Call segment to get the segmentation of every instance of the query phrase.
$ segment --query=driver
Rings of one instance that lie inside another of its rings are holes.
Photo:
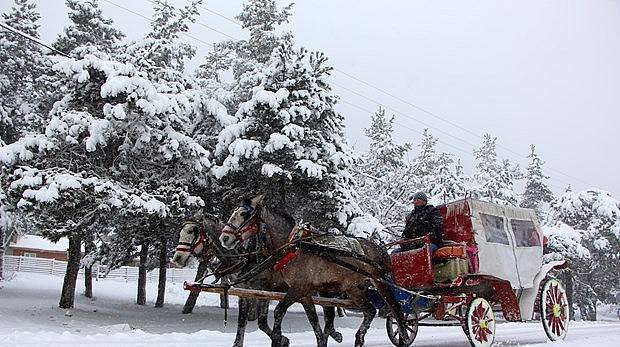
[[[406,216],[406,224],[400,240],[412,239],[424,236],[428,234],[431,242],[430,246],[431,250],[431,254],[442,246],[443,219],[438,209],[432,205],[428,203],[428,196],[423,192],[416,192],[411,199],[414,209]],[[405,251],[424,246],[414,242],[412,243],[406,243],[401,245],[401,250]]]

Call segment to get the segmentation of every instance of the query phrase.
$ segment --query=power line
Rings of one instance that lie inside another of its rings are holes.
[[[459,137],[455,136],[429,124],[414,117],[410,116],[391,107],[386,106],[380,102],[355,91],[331,81],[331,84],[336,86],[347,91],[367,100],[384,108],[392,110],[393,112],[417,122],[425,126],[425,127],[433,129],[448,136],[458,140],[471,146],[476,147],[477,145]]]
[[[453,149],[467,154],[471,156],[474,149],[473,147],[471,152],[446,142],[438,138],[435,139],[443,145]],[[374,111],[364,108],[356,104],[347,101],[340,97],[341,102],[362,111],[366,113],[374,113]],[[416,132],[420,129],[415,129],[397,121],[394,121],[394,124],[398,125],[403,128]],[[554,178],[550,178],[550,179],[566,184],[571,184],[563,180]],[[564,189],[565,187],[552,183],[552,186],[559,189]],[[503,158],[497,156],[501,159]]]
[[[366,81],[352,75],[340,69],[333,67],[333,70],[338,72],[349,78],[354,80],[382,93],[410,106],[411,107],[430,116],[440,120],[454,127],[470,134],[478,138],[485,138],[479,134],[468,129],[458,124],[436,114],[422,107],[400,97],[382,88],[376,86]],[[564,176],[581,182],[591,186],[595,186],[590,183],[576,177],[572,176],[554,168],[547,166],[548,170],[555,172]],[[202,8],[237,25],[242,26],[242,24],[230,18],[215,11],[210,10],[203,6],[199,6]],[[508,152],[518,156],[518,158],[523,159],[528,157],[515,151],[510,148],[500,144],[497,144],[498,147]],[[469,144],[470,143],[444,131],[439,131],[445,134],[452,137]],[[415,119],[409,116],[406,118]],[[361,95],[359,92],[355,94]],[[345,87],[339,86],[341,88]],[[434,129],[438,128],[432,127]]]
[[[457,124],[444,119],[425,109],[398,97],[356,77],[334,68],[337,71],[344,74],[349,77],[367,85],[375,89],[407,104],[432,116],[450,124],[478,137],[483,138],[483,137],[468,130],[462,127]],[[400,115],[418,122],[436,130],[450,137],[454,138],[471,146],[475,147],[477,146],[465,140],[440,129],[432,126],[411,116],[405,115],[404,113],[398,112]],[[152,23],[152,19],[108,0],[102,0],[117,7],[146,19]],[[332,84],[355,94],[381,106],[380,103],[362,94],[345,87],[337,84],[332,81]],[[200,22],[195,22],[200,25],[225,36],[232,39],[238,39],[235,37],[224,33]],[[452,145],[438,139],[438,142],[442,143],[447,146],[457,150],[471,155],[472,153],[456,146]],[[206,45],[211,45],[214,43],[209,43],[199,39],[185,32],[180,33]],[[230,18],[220,14],[215,11],[209,10],[209,12],[216,14],[242,27],[242,25]],[[511,150],[509,152],[518,155],[521,161],[527,157]],[[565,176],[570,178],[577,179],[557,170],[547,167],[551,170],[560,173]],[[571,184],[557,178],[551,179],[567,184]],[[397,123],[400,125],[411,130],[415,130],[401,123]],[[154,3],[152,0],[145,0],[149,2]],[[496,145],[499,147],[504,148],[502,145]],[[204,5],[199,7],[205,9]],[[579,180],[589,185],[589,183]],[[500,159],[506,159],[499,156]],[[389,109],[395,110],[390,107]],[[352,104],[347,102],[347,104]],[[389,108],[384,106],[384,108]]]
[[[198,7],[208,12],[224,19],[228,21],[241,27],[243,27],[243,25],[239,22],[233,19],[223,15],[215,11],[211,10],[206,7],[202,5],[198,5]]]
[[[27,39],[48,49],[57,54],[67,57],[69,57],[68,55],[56,49],[45,43],[37,38],[36,38],[17,29],[16,29],[4,22],[0,22],[0,27],[10,31]]]
[[[138,16],[152,23],[155,20],[123,6],[109,0],[101,0],[103,1],[128,12]],[[180,32],[180,34],[190,38],[198,42],[211,46],[213,45],[213,42],[208,42],[198,38],[186,32]],[[206,25],[202,24],[202,26],[213,31],[221,34],[230,38],[235,39],[235,38],[219,31]],[[146,0],[148,1],[154,3],[150,0]]]

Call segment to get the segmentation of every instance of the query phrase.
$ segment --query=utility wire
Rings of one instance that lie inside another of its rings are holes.
[[[447,135],[472,146],[476,146],[463,139],[450,134],[415,118],[400,112],[390,107],[386,107],[379,102],[368,97],[362,94],[340,85],[332,81],[332,84],[370,101],[386,109],[391,109],[395,112],[407,118],[409,118],[437,131]],[[66,57],[70,57],[68,55],[54,48],[38,39],[20,31],[3,22],[0,22],[0,27],[4,28],[46,48],[47,48],[53,52]],[[153,23],[152,19],[122,6],[108,0],[101,0],[103,1],[141,17]],[[448,147],[464,153],[471,154],[470,152],[459,147],[450,144],[437,138],[437,141]],[[339,99],[344,103],[370,114],[374,113],[374,112],[342,99]],[[180,33],[184,35],[204,44],[210,45],[211,43],[204,41],[184,32]],[[205,25],[202,26],[219,33],[232,39],[236,39],[236,38]],[[404,128],[414,131],[419,131],[404,124],[395,121],[394,123]],[[556,180],[569,185],[570,183],[553,177],[552,180]],[[367,83],[352,76],[351,77],[365,84]],[[589,183],[582,181],[584,183],[589,184]],[[152,3],[152,1],[146,0]],[[518,155],[518,153],[512,152]]]
[[[342,71],[334,68],[338,72],[342,73],[346,76],[358,81],[388,95],[430,115],[448,123],[478,137],[483,138],[483,137],[462,127],[455,123],[440,118],[429,111],[405,100],[398,97],[356,77]],[[446,135],[466,143],[475,147],[476,146],[467,141],[423,122],[414,117],[405,115],[404,113],[399,113],[405,117],[417,121]],[[101,0],[126,11],[139,16],[153,23],[152,19],[108,0]],[[381,106],[378,102],[362,94],[337,84],[332,81],[332,84],[351,92]],[[196,20],[196,23],[208,29],[232,39],[238,39],[235,37],[224,33],[200,22]],[[472,153],[468,151],[450,144],[438,139],[439,142],[451,148],[471,155]],[[215,14],[236,24],[242,27],[242,24],[213,10],[209,10],[209,12]],[[182,34],[206,45],[212,46],[213,43],[206,42],[182,31]],[[570,176],[547,166],[551,171],[557,172],[567,177],[575,179],[592,186],[594,186],[589,183]],[[528,157],[523,156],[515,151],[508,151],[517,155],[520,161]],[[558,181],[567,184],[571,184],[555,177],[550,179]],[[400,123],[396,123],[403,127],[417,131]],[[199,8],[206,9],[201,4]],[[154,3],[152,0],[145,0],[149,2]],[[346,101],[346,104],[354,105]],[[499,147],[503,148],[505,147],[495,144]],[[499,156],[497,157],[501,159],[506,159]],[[366,110],[372,114],[374,112]]]
[[[21,36],[29,40],[46,48],[59,55],[61,55],[65,57],[69,57],[68,55],[56,49],[45,43],[39,39],[23,32],[17,29],[16,29],[4,22],[0,22],[0,27],[1,27],[16,34]]]
[[[386,90],[359,78],[333,66],[333,70],[349,78],[367,86],[399,101],[434,118],[438,119],[454,127],[481,139],[485,138],[483,136],[460,125],[436,114],[424,108],[398,96]],[[547,165],[546,168],[549,170],[588,185],[593,186],[592,184],[581,179],[562,172]],[[209,9],[201,5],[200,7],[208,11],[209,12],[240,26],[242,26],[241,23],[231,18]],[[519,160],[529,157],[515,151],[508,147],[497,143],[496,146],[510,153],[518,156]],[[445,134],[464,142],[464,140],[459,138],[444,131],[440,131]],[[420,121],[409,116],[405,117],[421,122]],[[344,88],[341,85],[340,88]],[[438,128],[432,127],[434,129]]]
[[[142,18],[152,23],[155,21],[151,18],[130,9],[109,0],[100,0],[110,4],[116,7],[126,11]],[[210,46],[214,44],[213,42],[208,42],[198,38],[186,32],[180,32],[181,35],[188,37],[196,41],[204,44]],[[221,34],[227,37],[234,39],[234,37],[228,35],[206,25],[202,24],[202,26],[213,31]],[[148,0],[146,1],[153,2]]]
[[[366,113],[373,113],[373,111],[362,107],[356,104],[347,101],[340,97],[339,101]],[[440,139],[436,138],[438,142],[443,144],[443,145],[458,151],[471,155],[473,153],[456,146],[455,146]],[[420,129],[415,129],[411,127],[397,121],[394,121],[394,125],[395,124],[401,127],[415,132]],[[558,189],[564,189],[564,187],[557,184],[550,183],[552,186]],[[550,179],[566,184],[571,184],[568,182],[564,181],[560,179]],[[501,159],[503,158],[497,156]]]

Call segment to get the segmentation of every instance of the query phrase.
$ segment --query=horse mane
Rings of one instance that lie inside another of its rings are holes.
[[[292,225],[296,224],[297,222],[294,217],[292,217],[289,213],[285,211],[281,208],[277,208],[274,206],[272,207],[264,204],[261,206],[263,209],[267,209],[267,212],[271,214],[282,218],[288,223]]]

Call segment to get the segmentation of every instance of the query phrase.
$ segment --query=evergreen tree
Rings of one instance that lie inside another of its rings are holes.
[[[248,0],[240,14],[236,17],[241,23],[242,28],[249,31],[249,38],[245,40],[228,40],[215,44],[213,50],[205,58],[205,62],[196,70],[196,75],[199,79],[220,80],[220,72],[231,70],[234,78],[233,82],[229,85],[219,83],[211,88],[219,89],[218,100],[224,103],[232,113],[236,110],[240,102],[246,101],[252,97],[251,89],[261,82],[259,72],[264,69],[274,49],[282,45],[292,44],[293,35],[289,32],[281,34],[276,33],[277,27],[282,24],[288,22],[293,4],[289,4],[281,10],[277,8],[275,0]]]
[[[40,47],[35,43],[19,35],[0,27],[1,36],[0,41],[0,142],[11,143],[15,141],[21,133],[32,130],[38,123],[35,111],[40,92],[36,80],[42,72],[42,68],[45,64],[43,54]],[[39,37],[38,31],[40,15],[36,10],[36,5],[29,0],[15,0],[15,4],[8,13],[2,13],[2,20],[8,25],[35,38]]]
[[[7,202],[7,197],[2,187],[0,185],[0,281],[4,280],[4,274],[3,272],[4,268],[3,263],[5,252],[5,247],[8,242],[9,237],[7,231],[10,225],[10,215],[8,210],[9,206]]]
[[[199,14],[197,9],[203,0],[194,0],[181,9],[177,9],[165,0],[155,0],[154,5],[154,14],[150,32],[142,39],[134,41],[126,45],[119,56],[119,60],[130,63],[138,68],[142,76],[161,85],[158,89],[162,92],[167,91],[174,93],[191,87],[195,82],[184,74],[185,63],[195,55],[196,49],[191,45],[180,40],[180,35],[189,31],[189,25],[195,22]]]
[[[613,294],[619,291],[620,278],[617,269],[617,263],[620,256],[620,201],[614,198],[607,192],[595,189],[591,189],[578,192],[568,192],[551,202],[551,219],[556,222],[560,222],[578,230],[582,230],[580,244],[588,250],[590,258],[588,262],[571,262],[576,284],[575,300],[579,305],[581,310],[588,319],[596,319],[596,299],[606,302],[614,302]]]
[[[543,174],[542,169],[544,163],[535,152],[535,147],[531,144],[531,154],[527,157],[531,160],[526,172],[526,184],[525,189],[520,206],[522,207],[534,209],[538,215],[539,219],[543,220],[542,209],[542,203],[550,203],[553,199],[553,194],[544,181],[550,177]]]
[[[404,161],[406,152],[411,149],[411,145],[407,143],[401,145],[395,144],[392,137],[394,117],[386,117],[384,108],[380,108],[372,117],[370,127],[364,130],[370,141],[370,146],[369,150],[358,163],[356,177],[358,184],[359,205],[365,213],[368,213],[376,218],[377,222],[382,224],[389,228],[401,224],[407,208],[408,189],[405,175],[408,164]],[[385,239],[391,239],[390,235],[378,230],[378,237]]]
[[[133,66],[99,59],[91,54],[78,61],[69,60],[56,64],[55,69],[67,77],[69,94],[55,104],[51,119],[44,134],[25,136],[13,144],[0,148],[0,159],[7,165],[2,183],[11,193],[15,205],[37,212],[33,216],[45,230],[44,234],[51,238],[66,236],[78,251],[70,254],[70,264],[79,264],[79,244],[83,239],[107,242],[113,238],[109,231],[127,235],[129,239],[154,240],[160,244],[160,254],[168,252],[169,240],[173,235],[179,220],[188,210],[203,205],[202,200],[190,193],[190,186],[206,175],[210,167],[209,152],[186,134],[191,119],[196,118],[195,112],[206,118],[203,98],[188,99],[181,94],[159,93],[154,85],[140,76]],[[67,290],[63,289],[64,305],[71,305],[76,279],[68,275]],[[18,165],[29,165],[31,169],[17,172],[9,169]],[[142,229],[127,230],[128,221],[137,222]],[[118,245],[108,243],[107,247],[112,253],[118,251]],[[117,213],[121,216],[113,218],[106,211]],[[122,259],[112,255],[106,259]],[[104,195],[111,190],[115,196]],[[75,223],[78,218],[85,223]],[[100,219],[90,220],[87,216]]]
[[[463,198],[466,190],[465,185],[465,178],[462,173],[462,167],[459,160],[457,164],[453,167],[454,161],[451,154],[446,153],[442,153],[438,158],[437,162],[436,175],[430,179],[428,191],[430,192],[431,200],[435,203],[445,203]]]
[[[68,15],[71,22],[69,26],[64,28],[64,33],[58,37],[56,41],[53,45],[54,48],[66,54],[71,54],[79,57],[88,52],[97,52],[112,53],[114,44],[120,41],[125,35],[115,28],[112,20],[108,18],[104,18],[97,0],[67,0],[66,4],[69,10]]]
[[[496,151],[496,138],[488,134],[485,134],[481,148],[474,150],[474,156],[477,161],[476,168],[473,178],[473,186],[470,187],[470,192],[473,197],[492,202],[502,204],[517,205],[517,200],[513,188],[514,180],[519,179],[520,175],[518,167],[513,165],[506,159],[499,164]]]
[[[438,139],[431,134],[427,128],[423,132],[423,136],[421,141],[418,145],[419,149],[419,154],[413,164],[413,169],[412,173],[420,179],[423,187],[428,186],[428,182],[437,174],[438,158],[436,152],[436,146]],[[422,188],[426,190],[428,188]]]
[[[276,208],[284,208],[297,219],[309,221],[319,228],[345,226],[351,217],[361,212],[354,201],[353,180],[349,171],[354,159],[343,139],[343,118],[334,109],[337,99],[326,79],[331,68],[326,66],[326,57],[321,53],[309,53],[306,49],[293,50],[292,45],[288,44],[277,49],[267,67],[260,73],[261,83],[253,89],[253,97],[241,105],[236,115],[238,122],[225,128],[220,134],[216,150],[218,157],[217,164],[212,170],[216,177],[224,180],[225,184],[235,187],[247,187],[251,193],[265,192],[269,195],[266,200]]]
[[[364,131],[370,142],[370,148],[365,157],[365,171],[371,174],[380,174],[386,171],[392,171],[404,165],[406,152],[411,149],[411,145],[407,143],[400,145],[395,144],[392,139],[394,116],[387,118],[385,114],[385,109],[379,108],[377,112],[371,117],[371,126]]]

